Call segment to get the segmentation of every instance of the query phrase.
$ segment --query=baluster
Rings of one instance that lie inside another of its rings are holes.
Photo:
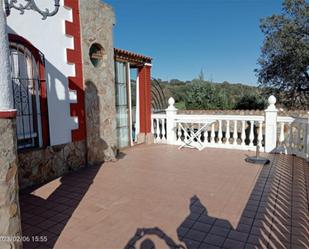
[[[154,120],[155,119],[151,118],[151,133],[154,134]]]
[[[177,123],[177,138],[178,136],[177,141],[180,142],[181,140],[182,131],[181,128],[180,123]]]
[[[242,123],[241,139],[241,146],[245,146],[245,141],[246,137],[245,130],[245,122],[247,121],[243,120]]]
[[[226,135],[225,133],[226,142],[224,143],[229,144],[230,144],[230,122],[228,119],[226,122]]]
[[[154,119],[156,125],[155,126],[155,142],[158,143],[159,139],[159,120],[158,119]]]
[[[162,125],[162,143],[165,143],[166,141],[166,132],[165,123],[165,119],[163,119],[165,118],[161,119]]]
[[[250,141],[249,146],[254,146],[253,142],[254,138],[254,121],[250,121],[250,132],[249,139]]]
[[[233,145],[237,145],[237,140],[238,136],[237,129],[237,120],[234,120],[234,125],[233,140]]]
[[[289,129],[289,148],[292,153],[294,151],[293,140],[293,126],[291,122]]]
[[[184,142],[187,143],[188,141],[188,135],[187,137],[188,129],[188,123],[183,123],[184,133]]]
[[[151,132],[153,135],[155,141],[155,137],[154,124],[154,120],[155,119],[151,118]]]
[[[301,127],[300,123],[297,127],[297,140],[296,145],[297,153],[300,151],[301,147]]]
[[[306,136],[305,134],[306,128],[305,124],[300,124],[300,141],[301,139],[300,149],[301,153],[305,153],[306,146],[305,141],[305,136]]]
[[[204,143],[208,143],[208,131],[209,127],[207,126],[206,130],[205,128],[203,135],[204,133]]]
[[[260,148],[261,150],[262,146],[263,132],[262,128],[263,124],[263,122],[261,121],[259,121],[259,126],[258,141],[258,145]]]
[[[200,130],[201,126],[201,123],[198,123],[198,128],[196,129]],[[198,137],[198,138],[201,142],[201,139],[202,133],[200,133]]]
[[[162,139],[161,135],[162,137],[162,123],[160,118],[157,119],[158,123],[157,121],[158,127],[158,134],[157,132],[158,139],[158,143],[161,143]]]
[[[216,124],[212,123],[211,128],[211,139],[210,140],[211,144],[214,144],[215,142],[215,132],[214,125]]]
[[[222,139],[223,135],[222,132],[222,120],[219,120],[219,124],[218,137],[218,144],[222,144]]]
[[[284,122],[281,122],[280,126],[280,130],[279,141],[280,147],[284,149],[284,142],[285,138],[284,133]]]

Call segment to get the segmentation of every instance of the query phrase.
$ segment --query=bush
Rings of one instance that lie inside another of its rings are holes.
[[[263,98],[256,95],[245,95],[239,99],[235,105],[235,108],[233,109],[242,110],[264,110],[266,107],[266,102]]]
[[[187,88],[187,90],[185,98],[185,105],[187,109],[193,109],[191,110],[202,109],[206,110],[209,109],[228,109],[228,104],[227,100],[224,95],[219,91],[211,84],[207,82],[199,81],[195,81],[189,85],[191,86]]]

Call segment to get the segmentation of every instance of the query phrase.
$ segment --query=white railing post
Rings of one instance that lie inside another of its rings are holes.
[[[265,152],[273,152],[276,150],[277,144],[277,114],[278,110],[277,110],[275,105],[276,101],[276,99],[272,94],[268,99],[268,107],[265,111]]]
[[[309,112],[306,114],[308,114],[307,121],[306,129],[304,130],[306,130],[305,139],[305,145],[306,161],[309,162]]]
[[[168,107],[166,110],[166,132],[167,144],[175,144],[176,142],[176,126],[175,119],[177,114],[177,110],[174,105],[175,103],[175,101],[171,96],[168,101],[169,106]]]

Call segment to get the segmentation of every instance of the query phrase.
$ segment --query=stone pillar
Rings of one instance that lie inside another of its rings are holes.
[[[16,238],[21,238],[21,225],[18,193],[17,154],[16,129],[15,124],[16,110],[14,110],[12,85],[10,77],[9,47],[6,23],[6,16],[3,10],[3,1],[0,0],[0,80],[0,158],[0,249],[15,249],[23,247],[22,246],[21,242],[15,242]]]
[[[268,98],[268,102],[269,106],[265,111],[265,152],[274,152],[276,151],[277,143],[277,114],[278,110],[277,110],[275,105],[276,101],[276,98],[272,95]]]
[[[9,52],[9,47],[7,31],[6,20],[6,15],[3,10],[3,1],[1,0],[0,3],[0,90],[0,111],[12,111],[14,105],[13,104],[12,86],[10,76]]]
[[[115,18],[114,13],[111,7],[100,0],[79,0],[79,8],[81,31],[82,60],[83,74],[85,85],[85,106],[86,123],[88,162],[90,164],[98,164],[107,161],[111,161],[115,159],[117,139],[116,128],[115,86],[114,55],[113,38],[112,33],[115,22]],[[91,46],[94,45],[101,49],[102,57],[96,65],[92,64],[89,54]]]
[[[169,106],[168,107],[166,110],[167,126],[166,130],[167,138],[167,144],[175,144],[176,140],[176,132],[175,119],[177,114],[177,110],[174,105],[175,103],[175,101],[171,96],[168,101]]]
[[[14,249],[21,248],[21,242],[13,242],[13,238],[17,238],[21,236],[21,225],[19,205],[19,196],[18,198],[19,190],[18,185],[17,162],[16,133],[15,118],[3,118],[4,115],[0,113],[0,161],[0,248],[12,248]]]

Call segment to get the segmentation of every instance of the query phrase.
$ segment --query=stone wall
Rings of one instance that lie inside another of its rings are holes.
[[[112,34],[113,26],[115,22],[115,18],[113,10],[108,5],[104,4],[99,0],[80,0],[80,16],[81,28],[83,64],[83,70],[85,86],[86,110],[87,138],[88,160],[89,164],[95,164],[114,159],[116,147],[116,120],[115,97],[115,84],[114,61],[113,38]],[[91,45],[95,43],[102,47],[103,57],[96,67],[91,63],[89,55]]]
[[[4,236],[5,239],[9,239],[9,237],[21,235],[20,214],[19,206],[18,189],[17,170],[16,150],[15,119],[4,119],[0,118],[0,187],[0,236]],[[21,244],[16,242],[8,241],[0,241],[0,248],[20,248]]]
[[[23,151],[18,151],[19,169],[19,184],[21,188],[43,183],[85,166],[86,164],[86,145],[85,141],[81,141],[62,145],[52,146],[42,149]]]

